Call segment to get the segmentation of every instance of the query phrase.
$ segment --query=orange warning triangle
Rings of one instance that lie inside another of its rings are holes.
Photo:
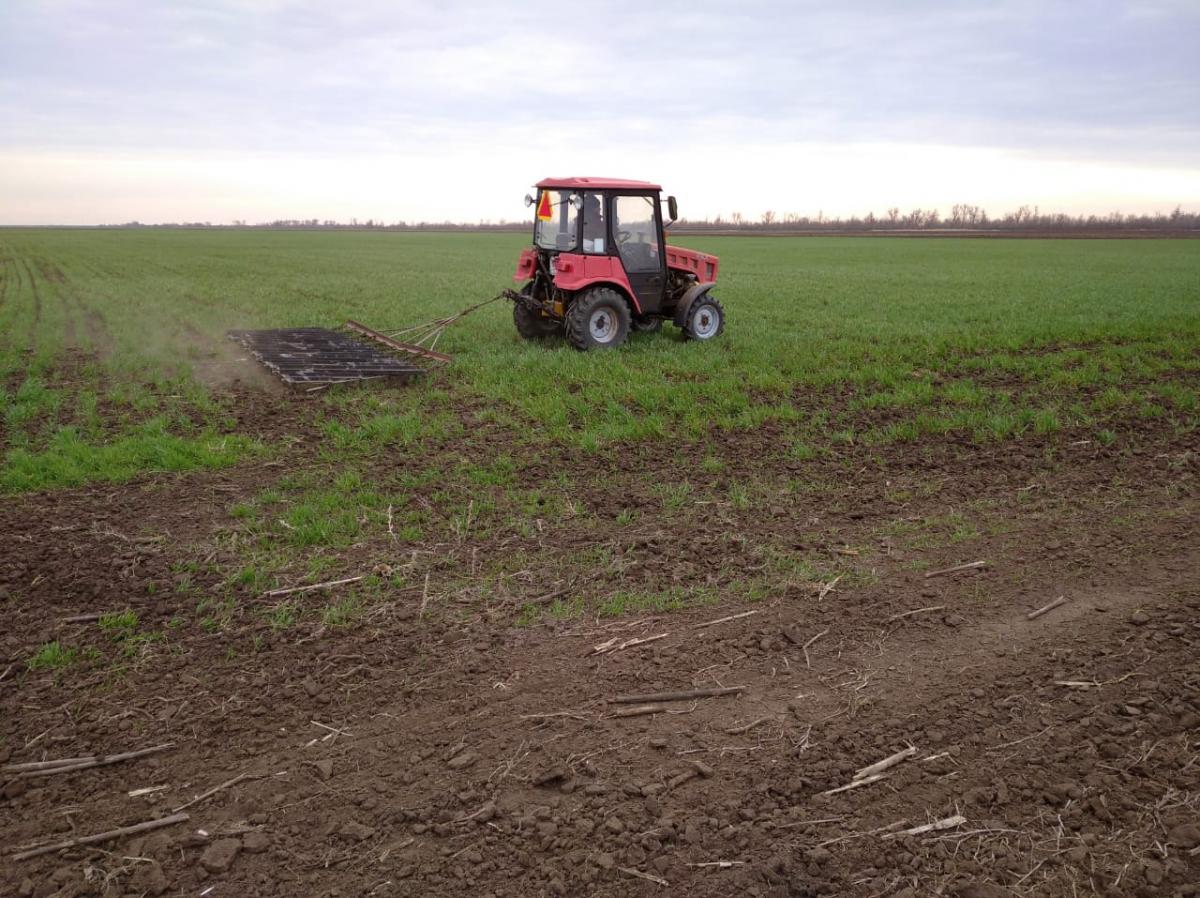
[[[549,191],[542,191],[539,201],[536,215],[539,220],[547,221],[553,219],[553,213],[551,200]]]

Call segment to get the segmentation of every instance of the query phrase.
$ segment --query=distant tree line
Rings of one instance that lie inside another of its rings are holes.
[[[765,211],[755,220],[735,211],[726,218],[720,215],[712,219],[682,219],[673,226],[677,231],[714,232],[955,232],[1039,232],[1200,231],[1200,213],[1183,211],[1179,206],[1169,213],[1129,214],[1116,211],[1103,215],[1070,215],[1062,213],[1044,213],[1036,206],[1022,206],[1013,211],[995,217],[977,205],[955,204],[944,218],[940,210],[915,208],[905,213],[895,206],[879,217],[873,212],[861,217],[827,217],[820,212],[814,217],[793,213],[779,214],[772,210]],[[231,225],[206,222],[184,222],[147,225],[135,221],[103,227],[130,228],[228,228],[362,230],[399,231],[443,230],[462,231],[525,231],[531,228],[530,221],[482,221],[474,223],[455,222],[358,220],[354,217],[347,222],[314,218],[310,219],[279,219],[251,224],[237,219]]]
[[[818,212],[816,218],[792,213],[781,215],[772,210],[764,211],[758,219],[748,219],[739,212],[732,213],[728,219],[718,216],[711,220],[681,220],[675,227],[688,230],[807,231],[1015,231],[1200,230],[1200,213],[1185,212],[1178,206],[1171,213],[1128,214],[1117,211],[1104,215],[1070,215],[1063,213],[1044,213],[1036,206],[1024,206],[1000,216],[993,216],[980,206],[956,203],[945,218],[939,210],[915,208],[905,213],[895,206],[879,217],[873,212],[861,217],[827,217]]]

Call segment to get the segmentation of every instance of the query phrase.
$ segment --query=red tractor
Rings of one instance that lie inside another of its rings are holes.
[[[664,229],[678,218],[675,196],[666,198],[670,221],[663,223],[659,185],[637,181],[579,177],[545,179],[537,184],[538,197],[526,196],[526,204],[535,206],[533,246],[522,251],[513,280],[525,283],[520,291],[506,291],[514,303],[514,322],[522,338],[535,339],[562,333],[577,350],[617,347],[625,342],[630,330],[651,331],[661,328],[663,320],[671,320],[688,339],[702,341],[716,338],[724,329],[724,310],[711,291],[717,277],[718,259],[708,254],[666,245]]]

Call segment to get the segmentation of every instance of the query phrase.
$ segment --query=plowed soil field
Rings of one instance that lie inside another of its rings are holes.
[[[729,329],[718,344],[690,347],[665,330],[605,356],[518,342],[495,305],[446,339],[458,361],[417,386],[288,392],[228,347],[220,328],[274,324],[335,326],[333,312],[379,324],[390,286],[372,281],[374,307],[344,307],[362,273],[489,254],[471,279],[502,283],[512,247],[471,237],[343,235],[30,235],[3,243],[4,462],[0,493],[0,896],[61,896],[848,896],[859,898],[1200,895],[1200,509],[1195,251],[1177,244],[907,243],[711,241],[727,269]],[[814,280],[789,299],[763,289],[789,274],[841,286],[840,305]],[[820,330],[786,329],[797,314]]]
[[[756,547],[785,541],[872,572],[858,585],[793,583],[753,602],[512,626],[510,597],[495,592],[476,616],[445,605],[422,618],[420,589],[375,607],[358,627],[343,632],[318,622],[276,631],[260,618],[224,634],[182,629],[152,663],[83,678],[9,668],[3,682],[5,764],[170,746],[144,758],[52,775],[5,779],[0,834],[7,852],[185,812],[188,820],[142,835],[3,864],[3,891],[13,894],[442,895],[1191,895],[1200,881],[1200,577],[1195,447],[1167,432],[1139,426],[1134,446],[1119,453],[1067,435],[986,449],[952,441],[879,453],[847,450],[773,474],[827,477],[833,485],[818,504],[784,494],[753,513],[699,505],[668,524],[649,513],[617,536],[567,524],[520,540],[426,544],[409,557],[435,574],[450,564],[487,566],[522,551],[542,562],[509,578],[512,593],[548,602],[564,590],[580,552],[608,544],[623,581],[655,586],[723,581],[765,564]],[[180,599],[138,596],[140,583],[170,578],[181,547],[204,546],[260,472],[249,469],[35,495],[3,506],[5,593],[18,596],[0,644],[10,660],[55,637],[79,646],[107,640],[94,624],[71,616],[129,606],[146,624],[168,629]],[[770,428],[679,448],[668,459],[645,447],[616,463],[568,452],[519,468],[517,478],[536,483],[545,467],[593,471],[581,504],[596,509],[643,504],[647,467],[663,476],[717,454],[731,480],[761,479]],[[983,533],[958,543],[911,541],[888,523],[931,519],[965,502],[987,502]],[[735,688],[739,691],[690,700],[613,702],[627,695]],[[512,435],[478,428],[466,449],[489,452]],[[907,749],[905,759],[856,786],[856,771]],[[255,638],[254,654],[229,656],[228,644]],[[958,817],[943,829],[908,835],[905,830]],[[1030,621],[1028,614],[1062,595],[1066,602]],[[934,571],[978,560],[984,565],[932,577]]]

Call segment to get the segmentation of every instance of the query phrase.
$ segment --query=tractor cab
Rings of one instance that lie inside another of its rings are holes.
[[[526,203],[534,209],[533,246],[522,252],[514,279],[525,284],[514,294],[514,320],[521,336],[532,339],[561,332],[579,349],[610,347],[624,343],[630,330],[657,330],[669,318],[691,339],[708,340],[723,330],[724,314],[719,302],[709,293],[716,279],[718,260],[713,256],[666,245],[665,230],[678,216],[675,197],[667,197],[665,222],[660,186],[646,182],[595,178],[564,178],[539,181],[536,196],[527,194]]]

